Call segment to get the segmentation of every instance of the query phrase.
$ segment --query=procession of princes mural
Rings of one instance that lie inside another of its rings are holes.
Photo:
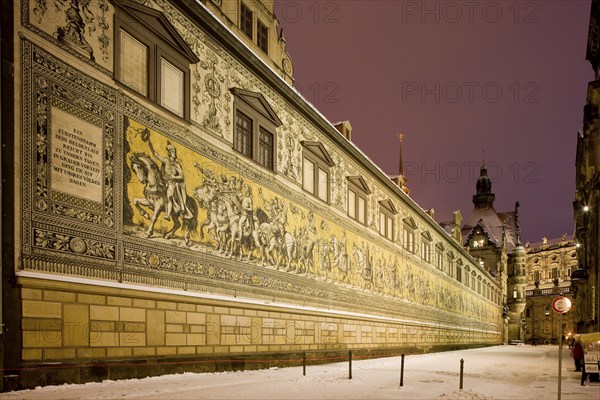
[[[131,121],[127,133],[129,151],[125,154],[127,166],[125,208],[132,210],[124,213],[125,233],[220,256],[239,262],[243,262],[376,292],[404,299],[418,299],[422,304],[463,312],[485,315],[485,310],[467,299],[464,294],[447,283],[435,279],[432,274],[408,261],[405,250],[394,252],[383,249],[351,231],[341,228],[261,186],[183,147],[172,143],[165,137]]]

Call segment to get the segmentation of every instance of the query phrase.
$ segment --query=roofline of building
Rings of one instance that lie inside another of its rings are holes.
[[[242,64],[252,71],[266,84],[275,90],[299,112],[318,128],[324,134],[331,140],[349,154],[376,179],[421,217],[429,220],[440,235],[447,238],[449,243],[465,258],[471,260],[474,266],[490,278],[492,282],[499,286],[494,277],[487,271],[481,268],[475,260],[463,247],[458,245],[451,236],[412,199],[403,190],[390,180],[389,176],[353,143],[340,134],[333,124],[311,104],[296,90],[259,57],[244,43],[218,18],[199,0],[180,0],[176,6],[187,15],[193,18],[193,21],[207,33],[220,41],[225,48]]]

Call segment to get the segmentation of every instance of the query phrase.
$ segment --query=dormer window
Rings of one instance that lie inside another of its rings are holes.
[[[303,189],[314,195],[325,202],[329,202],[330,180],[330,168],[335,165],[329,154],[321,143],[308,141],[301,142],[303,149]]]
[[[415,239],[415,231],[417,226],[414,220],[410,217],[403,219],[404,224],[403,225],[403,245],[404,249],[413,254],[416,252]]]
[[[439,243],[437,244],[436,245],[436,250],[435,254],[436,256],[436,265],[439,270],[443,270],[444,266],[444,255],[443,257],[444,252],[444,248],[443,244]]]
[[[136,93],[147,98],[172,113],[182,118],[189,119],[190,78],[189,65],[199,61],[197,57],[166,18],[157,10],[126,0],[116,0],[114,4],[116,9],[115,20],[115,79]]]
[[[360,176],[347,176],[348,184],[348,216],[363,224],[366,224],[367,196],[371,193],[364,179]]]
[[[462,281],[463,262],[462,259],[458,259],[456,263],[456,270],[455,279],[460,282]]]
[[[447,252],[448,268],[446,272],[449,276],[454,277],[455,273],[454,267],[455,261],[455,256],[453,252],[451,251]]]
[[[422,238],[421,239],[421,257],[426,263],[430,263],[431,261],[431,248],[432,238],[431,234],[427,231],[426,231],[421,234]]]
[[[472,239],[471,243],[471,247],[473,248],[477,248],[484,247],[486,243],[486,241],[484,238],[478,237],[480,238],[476,238]]]
[[[276,132],[276,128],[281,126],[281,122],[262,94],[249,91],[237,88],[232,88],[231,91],[234,96],[234,113],[235,119],[233,145],[234,150],[251,159],[259,164],[268,170],[275,171]]]
[[[392,241],[394,237],[394,215],[398,212],[391,200],[383,200],[378,203],[380,204],[379,211],[379,231],[380,235]]]

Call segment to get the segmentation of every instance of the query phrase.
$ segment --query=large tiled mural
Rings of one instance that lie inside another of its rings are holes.
[[[393,192],[372,180],[368,173],[272,90],[215,43],[164,1],[144,3],[162,10],[202,61],[191,67],[191,123],[185,126],[145,106],[121,88],[116,88],[111,76],[113,7],[103,2],[74,1],[60,9],[38,0],[23,1],[22,25],[38,36],[70,52],[106,79],[99,80],[79,71],[28,39],[21,38],[23,69],[23,204],[21,226],[23,269],[194,291],[209,291],[323,304],[329,302],[354,308],[366,307],[390,314],[421,316],[431,311],[431,319],[496,321],[499,307],[414,255],[406,253],[397,241],[378,236],[378,200],[394,198]],[[276,172],[266,173],[232,151],[232,87],[262,93],[284,124],[277,129]],[[335,162],[331,172],[331,204],[321,204],[303,191],[301,186],[302,140],[322,142]],[[364,175],[373,192],[369,200],[366,227],[346,217],[346,177]],[[74,7],[81,16],[87,3],[94,17],[56,33],[70,19],[66,12]],[[404,218],[410,218],[410,210],[398,201],[396,224],[399,229]],[[417,229],[427,229],[425,222],[418,220]]]
[[[125,126],[126,151],[124,155],[125,167],[124,234],[185,248],[191,251],[208,253],[230,260],[352,287],[358,290],[370,291],[434,307],[486,318],[486,306],[478,306],[460,289],[410,261],[406,253],[400,250],[390,251],[379,246],[353,230],[348,230],[338,226],[329,219],[301,206],[242,174],[222,166],[150,129],[132,119],[126,119]],[[158,256],[153,262],[160,263]]]

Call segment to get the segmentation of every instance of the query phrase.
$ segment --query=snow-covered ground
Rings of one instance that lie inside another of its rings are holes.
[[[400,357],[353,361],[353,380],[348,380],[348,362],[307,367],[307,375],[303,376],[301,367],[252,371],[198,374],[192,373],[154,377],[137,380],[108,381],[78,385],[49,386],[35,389],[1,394],[0,399],[38,399],[42,400],[93,399],[342,399],[469,399],[477,400],[502,399],[534,400],[557,399],[558,346],[520,346],[500,346],[487,348],[420,355],[410,355],[405,358],[404,386],[399,388],[400,368]],[[591,383],[587,386],[580,386],[580,372],[574,372],[574,364],[569,355],[569,348],[563,349],[562,380],[562,400],[600,400],[600,383]],[[459,390],[460,358],[464,359],[464,390]]]

